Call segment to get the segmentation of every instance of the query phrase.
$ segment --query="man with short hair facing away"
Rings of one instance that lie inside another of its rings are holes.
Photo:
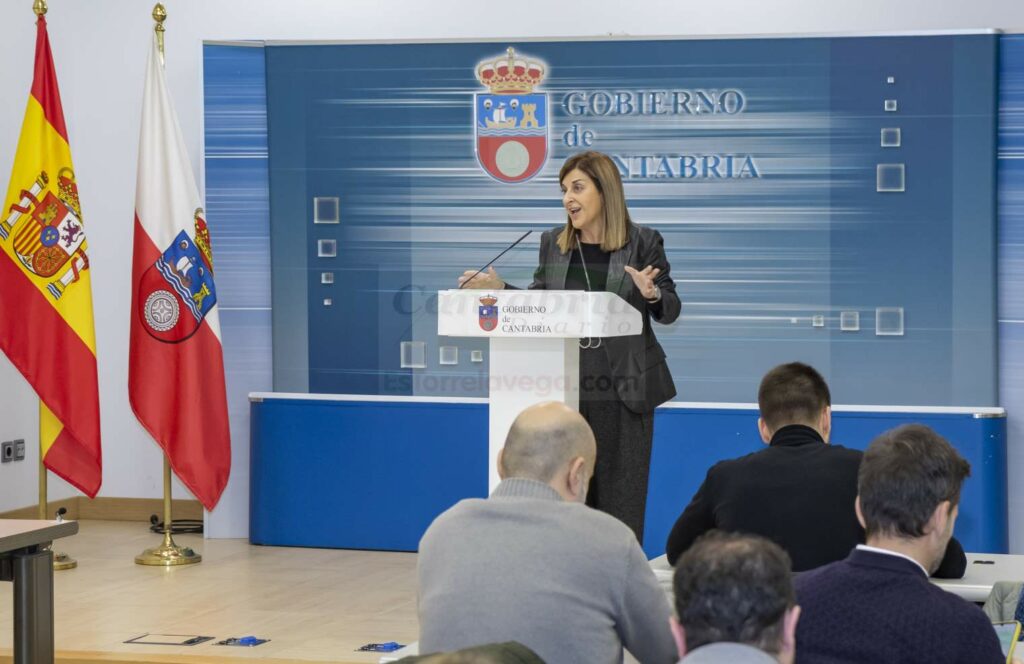
[[[796,626],[800,615],[800,607],[796,606],[788,556],[779,546],[762,537],[710,531],[680,557],[674,573],[674,587],[676,615],[671,622],[682,664],[792,664],[794,660]]]
[[[669,625],[670,607],[631,529],[615,518],[583,504],[595,461],[595,440],[589,426],[579,413],[560,403],[548,402],[525,409],[514,421],[497,462],[501,482],[488,499],[464,499],[436,519],[420,541],[418,564],[418,606],[421,652],[449,651],[493,642],[516,641],[535,651],[545,661],[562,664],[621,664],[624,647],[643,664],[667,664],[677,660]]]
[[[991,623],[977,606],[928,582],[929,575],[938,565],[953,532],[962,482],[970,473],[970,466],[943,437],[924,425],[906,425],[879,435],[868,447],[860,467],[856,513],[867,534],[867,544],[857,546],[846,559],[797,576],[795,583],[797,598],[803,610],[797,633],[797,662],[824,664],[843,662],[953,662],[969,664],[998,664],[1006,661]]]
[[[767,448],[740,458],[718,462],[707,473],[706,478],[672,529],[665,548],[670,565],[702,534],[713,529],[762,535],[781,545],[791,558],[794,571],[800,572],[845,558],[853,547],[864,542],[864,533],[854,511],[861,451],[831,444],[831,394],[825,379],[812,367],[797,361],[773,367],[762,379],[758,393],[760,417],[756,425]],[[935,575],[941,578],[962,578],[967,561],[961,545],[953,538],[943,563]]]

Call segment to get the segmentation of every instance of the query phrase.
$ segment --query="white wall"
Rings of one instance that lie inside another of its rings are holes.
[[[0,442],[24,438],[26,446],[25,460],[0,464],[0,512],[34,504],[38,501],[38,467],[39,459],[38,440],[38,400],[34,392],[16,369],[0,353]],[[50,473],[48,477],[48,499],[55,500],[75,495],[78,490]],[[4,175],[5,180],[9,173]]]
[[[201,45],[204,40],[371,40],[544,37],[842,33],[983,28],[1024,29],[1024,3],[1017,0],[977,0],[969,3],[926,0],[721,0],[703,3],[681,0],[564,0],[560,2],[522,0],[501,11],[477,0],[263,0],[167,0],[167,77],[197,174],[201,149]],[[130,254],[139,118],[144,66],[152,27],[151,4],[137,0],[50,0],[49,28],[91,250],[99,364],[104,464],[103,496],[160,497],[162,489],[160,452],[131,415],[127,397],[127,356],[130,286]],[[6,101],[0,105],[0,181],[6,185],[30,84],[35,33],[30,0],[4,0],[0,5],[4,37],[0,42],[0,89]],[[4,358],[0,356],[0,441],[19,436],[36,443],[35,395]],[[24,462],[0,465],[0,511],[36,501],[36,454]],[[1011,475],[1024,471],[1024,457],[1011,449]],[[1024,551],[1024,531],[1012,535],[1014,550]],[[67,495],[67,487],[54,480],[52,495]],[[1024,497],[1011,493],[1011,506],[1024,505]],[[248,440],[235,440],[232,445],[248,447]],[[178,484],[175,496],[186,495]]]

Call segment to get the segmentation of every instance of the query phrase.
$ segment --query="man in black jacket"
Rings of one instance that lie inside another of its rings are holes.
[[[854,505],[857,494],[857,475],[863,452],[828,443],[831,426],[831,399],[829,389],[821,375],[811,366],[797,362],[776,366],[763,377],[758,394],[760,435],[769,448],[740,458],[720,462],[709,469],[705,480],[672,529],[665,549],[671,565],[703,532],[713,529],[762,535],[780,544],[792,558],[794,572],[804,571],[845,558],[856,545],[865,543],[864,529],[857,520]],[[935,577],[962,578],[966,568],[966,557],[959,542],[952,537]]]

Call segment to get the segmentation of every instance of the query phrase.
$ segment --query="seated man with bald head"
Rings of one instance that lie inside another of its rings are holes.
[[[516,418],[497,461],[501,482],[487,499],[464,499],[436,519],[420,541],[418,565],[418,604],[421,652],[450,651],[493,642],[516,641],[530,648],[548,663],[620,664],[625,647],[642,663],[675,662],[675,648],[669,625],[670,607],[632,531],[619,520],[584,505],[596,455],[595,439],[587,423],[577,412],[560,403],[550,402],[529,407]]]

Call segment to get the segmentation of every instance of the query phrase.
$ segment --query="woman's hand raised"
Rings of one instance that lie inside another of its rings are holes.
[[[493,267],[489,267],[487,271],[478,273],[474,270],[466,270],[458,279],[459,288],[478,289],[490,289],[499,290],[505,288],[505,283],[496,272]]]
[[[628,265],[624,269],[632,278],[635,285],[645,300],[655,300],[660,294],[658,289],[654,282],[655,279],[660,272],[660,269],[649,265],[640,271]]]

